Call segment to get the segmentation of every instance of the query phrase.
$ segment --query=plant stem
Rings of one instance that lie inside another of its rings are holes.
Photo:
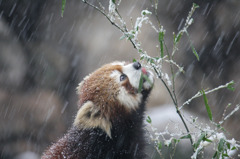
[[[225,84],[226,85],[221,85],[215,88],[208,91],[205,90],[205,94],[207,95],[208,94],[216,91],[220,89],[226,88],[231,84],[235,82],[233,81],[231,81]],[[181,105],[179,109],[181,110],[185,105],[187,105],[194,99],[202,96],[202,94],[203,93],[199,92],[197,93]]]
[[[111,20],[109,16],[102,10],[100,9],[96,6],[90,3],[86,0],[82,0],[82,2],[86,4],[95,9],[106,17],[109,22],[116,27],[117,27],[125,36],[127,31],[128,33],[127,27],[126,29],[126,25],[123,30],[118,24]],[[135,49],[137,48],[134,42],[130,37],[129,39]]]
[[[176,111],[184,125],[185,128],[188,134],[190,134],[189,128],[188,127],[182,115],[180,110],[179,109],[178,105],[174,98],[173,94],[169,88],[166,83],[162,78],[161,75],[158,74],[156,69],[157,68],[153,67],[155,72],[157,73],[158,77],[162,82],[170,95],[171,98],[175,106],[176,110]],[[191,145],[193,145],[193,141],[191,135],[190,138]]]
[[[170,95],[171,98],[175,106],[176,110],[176,111],[184,125],[185,128],[188,134],[190,134],[189,128],[188,127],[182,115],[178,105],[175,90],[175,80],[172,63],[170,63],[171,72],[172,76],[172,80],[173,84],[172,93],[171,91],[166,83],[163,79],[161,75],[158,72],[155,66],[152,65],[152,66],[158,77],[162,82]],[[105,11],[98,8],[98,7],[90,3],[86,0],[82,0],[82,2],[83,2],[91,7],[95,9],[107,18],[107,19],[112,25],[116,27],[117,27],[125,36],[128,32],[127,28],[125,24],[123,24],[123,28],[118,25],[118,24],[111,20],[109,16],[104,12]],[[137,47],[134,41],[130,38],[128,38],[132,44],[135,49],[137,49]],[[166,48],[169,60],[172,60],[166,46],[165,41],[164,42],[165,48]],[[120,19],[122,20],[122,18],[117,9],[116,8],[116,12]],[[191,145],[193,145],[193,141],[191,135],[190,138]],[[157,18],[159,25],[160,23],[158,16]],[[155,15],[157,15],[156,12],[155,10]]]
[[[172,100],[174,103],[176,110],[176,111],[184,125],[185,128],[188,134],[190,134],[190,133],[189,129],[183,117],[179,108],[176,95],[175,90],[175,79],[174,75],[173,68],[172,64],[170,62],[170,66],[172,77],[172,93],[171,93],[169,88],[168,88],[166,84],[164,84],[168,91],[171,96]],[[172,60],[169,51],[168,53],[168,49],[164,40],[164,44],[169,60]],[[190,135],[190,140],[192,146],[193,144],[192,136]]]

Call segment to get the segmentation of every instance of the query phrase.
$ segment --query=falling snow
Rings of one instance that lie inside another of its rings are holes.
[[[145,67],[155,72],[155,76],[164,80],[172,92],[175,83],[176,97],[178,98],[179,110],[184,112],[190,109],[193,116],[187,120],[187,124],[194,125],[198,129],[208,132],[208,139],[212,140],[216,145],[223,139],[233,147],[240,147],[237,139],[240,132],[238,119],[240,106],[239,89],[239,70],[240,18],[239,3],[234,1],[208,2],[199,2],[200,7],[192,14],[187,15],[186,11],[192,9],[187,7],[193,4],[189,1],[159,1],[158,5],[146,0],[140,3],[136,0],[130,1],[113,0],[105,1],[100,0],[93,3],[100,9],[105,10],[111,21],[120,23],[121,31],[110,24],[106,18],[94,9],[82,2],[67,1],[63,18],[61,15],[61,1],[38,0],[31,2],[26,0],[18,1],[0,1],[0,110],[1,126],[0,145],[0,158],[6,159],[10,158],[19,159],[30,157],[34,159],[39,159],[44,149],[70,128],[78,106],[78,96],[75,92],[77,86],[84,76],[101,65],[113,61],[130,61],[134,59],[142,61]],[[175,137],[187,136],[186,132],[179,123],[174,127],[175,133],[171,132],[169,127],[176,124],[168,118],[176,112],[174,105],[169,117],[160,110],[156,116],[165,117],[157,122],[162,131],[158,131],[159,127],[152,127],[153,134],[148,136],[157,143],[160,141],[169,146]],[[171,102],[170,96],[160,83],[156,83],[148,107],[156,107]],[[213,121],[206,126],[207,122],[199,123],[202,119],[209,121],[200,115],[208,116],[201,92],[204,88],[213,116]],[[211,128],[217,124],[223,124],[233,137],[228,138],[226,134]],[[196,159],[198,150],[211,147],[209,142],[201,141],[194,154],[188,156]],[[178,44],[173,49],[173,32],[183,34]],[[158,57],[161,53],[161,45],[159,41],[159,33],[164,33],[163,57]],[[191,42],[199,56],[200,62],[195,59],[190,42]],[[233,79],[235,91],[229,90],[229,83]],[[199,133],[192,133],[193,141],[198,141]],[[132,39],[137,51],[132,48],[132,43],[126,39]],[[124,40],[119,40],[120,34],[124,35]],[[235,151],[226,151],[233,156]],[[175,73],[172,77],[170,65]],[[169,55],[173,55],[173,59],[169,59]],[[193,118],[199,119],[192,123]],[[200,117],[194,117],[194,112]],[[162,126],[163,121],[168,123]],[[189,32],[189,37],[184,33]],[[190,145],[188,142],[183,146]],[[177,153],[181,154],[181,150]]]

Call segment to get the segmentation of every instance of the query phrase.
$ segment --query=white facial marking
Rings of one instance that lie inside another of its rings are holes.
[[[119,71],[115,70],[110,74],[111,79],[112,78],[114,78],[117,83],[120,83],[120,79],[121,73]]]
[[[110,77],[114,78],[117,83],[119,83],[120,88],[119,91],[118,97],[117,97],[120,103],[126,107],[127,109],[134,110],[138,107],[142,99],[142,93],[130,94],[122,84],[121,86],[120,76],[123,74],[121,73],[125,74],[127,76],[130,83],[133,88],[138,89],[142,71],[141,69],[136,69],[133,67],[133,63],[126,65],[121,65],[122,67],[122,73],[118,71],[118,70],[113,71],[110,75]],[[153,75],[152,72],[148,71],[147,70],[147,75],[150,82],[150,83],[146,80],[143,84],[143,89],[147,90],[152,88],[154,81]],[[118,64],[120,63],[116,63],[114,64]]]
[[[118,71],[116,70],[111,73],[110,77],[114,78],[116,82],[120,84],[120,88],[119,92],[118,97],[117,97],[119,101],[122,105],[126,106],[126,108],[131,110],[132,109],[136,109],[140,103],[142,98],[142,95],[140,93],[135,96],[132,96],[134,95],[128,93],[128,92],[125,88],[125,87],[121,85],[121,83],[120,79],[121,73]]]
[[[129,64],[125,66],[124,65],[122,70],[124,74],[126,74],[129,80],[131,85],[135,88],[138,89],[141,76],[141,69],[136,70],[133,66],[132,62],[131,64]]]
[[[113,65],[117,65],[124,66],[125,62],[116,61],[111,63]]]

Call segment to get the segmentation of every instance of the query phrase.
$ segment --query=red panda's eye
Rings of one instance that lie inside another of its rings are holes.
[[[126,79],[128,77],[124,74],[123,73],[120,77],[120,81],[122,81]]]

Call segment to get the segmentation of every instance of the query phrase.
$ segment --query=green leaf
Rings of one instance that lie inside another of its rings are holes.
[[[206,141],[211,143],[213,141],[205,137],[203,140],[204,141]]]
[[[219,152],[223,152],[224,148],[225,140],[222,138],[221,138],[218,145],[218,150]]]
[[[64,13],[66,2],[66,0],[62,0],[62,5],[61,12],[61,16],[62,18]]]
[[[228,103],[227,108],[228,108],[233,104],[230,103]]]
[[[122,40],[126,38],[126,35],[122,35],[120,38],[120,40]]]
[[[164,32],[161,32],[160,30],[159,35],[159,42],[162,41],[163,41],[164,37]]]
[[[159,151],[162,147],[162,143],[160,141],[158,144],[158,149]]]
[[[146,121],[151,124],[152,122],[151,118],[148,116],[147,117]]]
[[[171,142],[168,146],[169,149],[172,145],[172,144]]]
[[[160,48],[161,53],[161,57],[162,59],[164,55],[163,48],[163,44],[164,36],[164,32],[159,32],[159,36]]]
[[[137,61],[134,57],[133,62],[137,62]]]
[[[184,136],[183,136],[179,139],[190,139],[191,137],[191,135],[189,134]]]
[[[193,122],[194,124],[197,120],[197,118],[193,118]]]
[[[216,158],[218,153],[217,151],[216,151],[213,156],[213,158]]]
[[[191,46],[193,53],[196,57],[198,61],[200,60],[198,54],[192,44]]]
[[[203,95],[205,105],[208,115],[209,118],[212,122],[212,113],[210,107],[208,103],[208,100],[204,91],[203,89],[201,92]]]
[[[232,86],[235,84],[234,81],[232,81],[227,85],[227,89],[232,90],[230,91],[234,91],[236,89]]]
[[[179,143],[181,141],[179,140],[174,138],[173,140],[175,144]]]
[[[230,150],[231,146],[229,142],[226,144],[229,150]]]
[[[222,157],[229,157],[229,155],[227,154],[222,154]]]
[[[128,40],[135,38],[134,37],[134,35],[130,34],[128,36]]]
[[[116,0],[112,0],[112,1],[115,5],[116,1]]]
[[[152,86],[153,84],[150,79],[149,79],[147,75],[143,74],[143,78]]]
[[[161,56],[162,59],[164,55],[163,48],[163,41],[161,41],[160,44]]]
[[[197,52],[193,45],[189,35],[187,31],[185,32],[190,42],[191,48],[193,53],[196,57],[198,61],[200,60]]]
[[[199,4],[198,6],[196,3],[193,3],[194,8],[199,8]]]
[[[139,94],[142,90],[143,82],[143,74],[141,74],[139,85],[138,90]]]
[[[217,128],[225,132],[227,131],[219,124],[215,125],[217,126]]]
[[[202,133],[198,140],[194,145],[194,149],[197,149],[201,142],[205,137],[205,133]]]
[[[179,33],[175,39],[175,43],[178,43],[180,40],[183,34],[181,33],[183,32]]]

